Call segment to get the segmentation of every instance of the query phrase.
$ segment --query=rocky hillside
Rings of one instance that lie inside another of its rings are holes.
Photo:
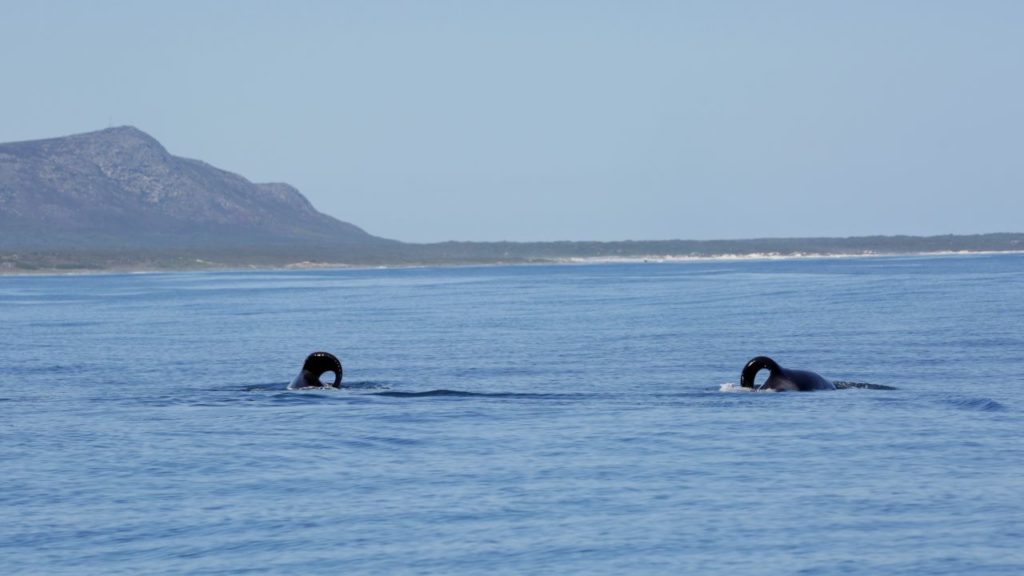
[[[316,246],[347,247],[385,246],[393,242],[372,236],[355,226],[318,212],[298,190],[286,184],[259,184],[196,160],[170,155],[156,139],[133,127],[121,127],[45,140],[0,144],[0,249],[65,249],[71,247],[80,250],[208,248],[213,249]]]

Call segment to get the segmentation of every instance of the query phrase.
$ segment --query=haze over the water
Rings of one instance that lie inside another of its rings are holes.
[[[252,1],[50,2],[0,0],[0,50],[4,57],[0,142],[37,139],[130,124],[155,136],[175,155],[197,158],[257,181],[285,181],[298,187],[320,210],[379,235],[408,241],[693,239],[894,234],[928,235],[1023,231],[1024,197],[1024,1],[818,2],[256,2]]]

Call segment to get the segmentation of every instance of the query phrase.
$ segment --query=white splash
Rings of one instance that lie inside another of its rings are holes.
[[[775,392],[775,390],[770,388],[758,389],[743,387],[735,383],[724,383],[720,384],[719,391],[729,393],[747,393],[770,392]]]

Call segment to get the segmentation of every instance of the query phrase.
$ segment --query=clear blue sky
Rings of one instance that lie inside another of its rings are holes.
[[[131,124],[155,136],[175,155],[198,158],[256,181],[285,181],[298,187],[320,210],[382,236],[409,241],[722,238],[971,233],[1024,230],[1024,1],[870,1],[465,2],[164,1],[0,1],[0,141],[35,139]]]

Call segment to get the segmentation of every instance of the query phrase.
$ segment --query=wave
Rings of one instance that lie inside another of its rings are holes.
[[[299,390],[289,390],[287,382],[266,383],[244,386],[239,390],[247,392],[255,392],[266,391],[270,392],[295,391],[322,391],[330,392],[335,391],[358,390],[385,390],[390,389],[390,385],[386,382],[368,381],[358,381],[354,382],[344,382],[340,388],[307,388]]]
[[[888,257],[922,257],[975,256],[1013,254],[1022,254],[1024,251],[1016,250],[945,250],[927,251],[881,252],[869,250],[858,252],[761,252],[710,254],[662,254],[619,256],[593,256],[559,257],[551,258],[551,262],[561,264],[622,264],[727,261],[790,260],[817,259],[846,259]]]
[[[238,390],[248,392],[271,392],[281,396],[309,396],[354,393],[358,396],[375,396],[399,398],[437,397],[513,398],[518,399],[569,399],[583,396],[583,394],[551,393],[493,392],[475,392],[447,389],[437,389],[421,391],[403,391],[391,390],[387,383],[370,381],[345,383],[341,388],[307,388],[296,390],[288,389],[286,383],[270,383],[245,386]]]
[[[524,393],[502,392],[474,392],[444,389],[411,392],[401,391],[392,391],[374,392],[366,395],[402,398],[433,397],[463,397],[486,398],[519,399],[571,399],[591,395],[558,393]]]
[[[1007,407],[999,402],[990,398],[978,397],[951,397],[943,399],[943,403],[947,404],[957,409],[973,411],[992,412],[997,412],[1007,410]]]
[[[838,381],[832,381],[838,390],[849,389],[859,389],[882,390],[899,390],[896,387],[884,385],[860,382]]]
[[[837,390],[854,389],[885,390],[898,390],[898,388],[885,385],[866,383],[862,382],[832,381]],[[750,388],[745,388],[735,383],[724,383],[719,386],[719,391],[729,393],[742,392],[774,392],[774,390],[766,389],[763,390]]]

